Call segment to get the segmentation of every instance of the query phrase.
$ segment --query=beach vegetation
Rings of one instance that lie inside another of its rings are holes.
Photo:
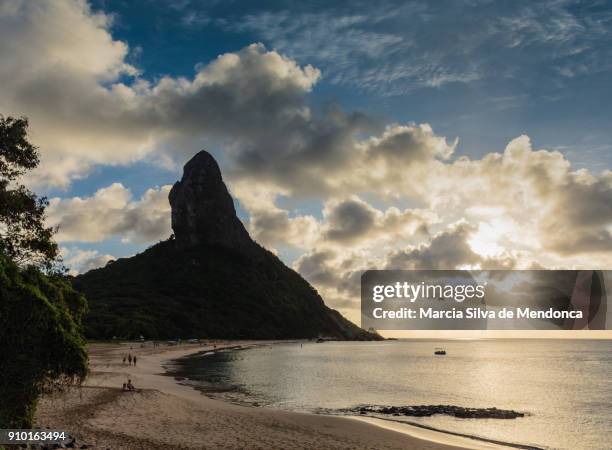
[[[56,264],[59,252],[58,247],[53,239],[54,229],[45,225],[45,211],[49,201],[44,197],[39,197],[18,181],[28,171],[36,168],[40,161],[38,149],[28,141],[28,118],[0,117],[0,243],[6,255],[20,265],[34,265],[47,271]]]
[[[84,296],[73,289],[68,280],[61,274],[45,274],[33,266],[22,268],[16,265],[4,252],[0,253],[0,428],[31,428],[33,421],[37,400],[41,394],[79,382],[86,376],[88,360],[81,328],[81,320],[86,311],[86,302]]]
[[[0,117],[0,428],[31,428],[38,398],[44,392],[83,380],[86,375],[88,360],[82,330],[81,321],[87,309],[85,297],[73,288],[58,259],[58,248],[53,239],[54,230],[45,225],[46,199],[38,197],[19,182],[20,177],[39,164],[38,150],[27,139],[28,122],[26,118]]]

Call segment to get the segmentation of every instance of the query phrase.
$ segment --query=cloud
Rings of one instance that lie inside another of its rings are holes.
[[[540,227],[544,245],[547,249],[568,255],[587,252],[604,253],[612,253],[612,172],[607,171],[600,177],[595,177],[584,170],[576,173],[567,175],[552,201],[546,209],[547,214],[543,219]]]
[[[323,211],[324,222],[322,236],[326,240],[346,243],[371,242],[381,236],[391,238],[396,242],[403,237],[405,239],[416,234],[427,234],[428,222],[435,221],[435,217],[425,211],[410,209],[402,211],[395,207],[391,207],[383,212],[376,209],[356,196],[352,196],[347,199],[341,200],[332,200],[327,202]]]
[[[489,153],[479,159],[453,158],[455,143],[449,144],[427,125],[389,126],[380,135],[354,141],[352,161],[334,170],[338,181],[311,197],[319,199],[331,196],[323,205],[320,217],[310,215],[311,225],[307,244],[302,244],[305,253],[294,261],[294,267],[316,286],[330,303],[352,316],[356,313],[360,272],[373,268],[434,269],[479,268],[491,269],[544,267],[561,268],[609,267],[612,263],[609,245],[612,197],[610,173],[593,174],[584,170],[574,170],[568,160],[558,151],[534,150],[527,135],[514,139],[499,153]],[[272,182],[259,197],[259,210],[273,212],[274,226],[275,245],[281,245],[290,232],[289,213],[278,206],[278,195],[291,196],[290,186],[279,188]],[[378,209],[357,195],[343,195],[349,189],[363,190],[371,200],[414,205],[403,210],[394,206]],[[256,202],[245,202],[248,213]],[[246,188],[236,192],[241,199]]]
[[[70,268],[69,273],[74,276],[88,271],[93,269],[105,266],[109,262],[115,260],[116,258],[108,254],[101,254],[94,250],[84,250],[77,247],[60,247],[60,254],[65,265]]]
[[[297,248],[310,248],[319,234],[320,223],[311,215],[303,214],[294,214],[276,205],[280,193],[274,185],[270,185],[263,180],[256,184],[246,181],[239,181],[232,184],[232,194],[240,199],[240,206],[247,211],[249,218],[247,225],[250,234],[259,243],[273,250],[279,245]]]
[[[430,241],[420,245],[391,253],[386,256],[385,269],[394,270],[406,270],[423,269],[438,270],[463,268],[467,267],[493,269],[505,269],[512,268],[515,264],[512,258],[496,259],[487,258],[475,252],[468,242],[477,228],[466,223],[459,223],[450,226],[432,237]]]
[[[290,10],[266,10],[252,11],[231,21],[219,21],[218,25],[226,30],[253,33],[258,38],[296,59],[311,61],[323,70],[331,83],[356,87],[382,95],[398,95],[420,88],[439,87],[450,83],[499,82],[500,78],[534,78],[534,73],[552,83],[561,83],[568,78],[609,69],[611,33],[609,12],[604,8],[593,8],[555,0],[539,2],[502,4],[483,0],[466,2],[441,1],[437,2],[410,2],[388,1],[373,3],[361,2],[312,8],[305,6]]]
[[[462,158],[450,164],[439,167],[427,189],[430,205],[435,211],[443,210],[448,220],[463,218],[478,224],[483,218],[470,214],[470,207],[481,208],[494,208],[495,215],[483,219],[487,222],[496,217],[496,228],[500,229],[500,218],[510,227],[504,233],[503,247],[516,249],[521,247],[534,253],[555,254],[564,257],[571,255],[589,254],[594,257],[597,252],[605,259],[611,248],[610,233],[612,222],[612,178],[609,171],[596,175],[584,170],[575,171],[568,160],[559,151],[533,150],[528,136],[522,136],[510,141],[503,153],[491,153],[478,160]],[[530,249],[525,247],[526,242],[533,242]]]
[[[85,1],[69,0],[26,2],[11,0],[0,11],[0,80],[3,86],[0,96],[0,109],[6,114],[29,116],[32,128],[32,139],[41,146],[43,161],[33,181],[39,184],[67,187],[72,179],[85,176],[93,165],[129,164],[155,152],[172,151],[171,156],[180,162],[192,154],[193,148],[174,149],[173,142],[193,142],[203,139],[221,139],[227,142],[270,139],[269,123],[303,122],[310,113],[305,105],[304,96],[320,78],[320,72],[311,66],[300,67],[292,60],[274,51],[267,51],[261,44],[253,44],[236,53],[225,54],[206,64],[197,65],[192,79],[167,77],[152,82],[142,77],[137,68],[126,62],[129,51],[127,43],[113,39],[111,33],[112,17],[101,12],[93,12]]]
[[[429,124],[422,124],[418,126],[411,125],[409,126],[388,126],[380,137],[371,137],[366,144],[368,157],[374,160],[381,159],[388,163],[396,164],[401,163],[408,164],[420,161],[426,161],[433,158],[447,159],[451,157],[458,143],[458,138],[453,144],[449,145],[444,137],[436,136]]]
[[[325,235],[328,239],[343,241],[350,240],[365,234],[375,226],[376,216],[376,211],[366,203],[362,201],[359,198],[356,197],[340,202],[334,205],[328,205],[325,215],[329,222]]]
[[[114,183],[110,186],[98,190],[93,196],[84,198],[76,197],[65,199],[55,198],[51,199],[47,212],[47,224],[58,228],[56,239],[60,242],[99,242],[116,236],[121,238],[123,242],[142,243],[150,243],[169,237],[171,233],[170,220],[170,208],[168,200],[168,194],[171,186],[167,185],[156,189],[148,189],[140,200],[133,201],[131,192],[120,183]]]
[[[362,271],[374,267],[362,255],[346,252],[341,253],[329,249],[325,250],[313,250],[301,255],[294,263],[292,267],[317,288],[322,296],[331,307],[340,309],[358,322],[356,311],[359,307],[360,289],[360,279]]]
[[[400,93],[422,86],[438,86],[447,82],[475,80],[479,77],[472,65],[464,68],[445,66],[442,56],[428,51],[426,57],[418,58],[418,41],[406,29],[398,30],[396,26],[387,26],[393,17],[417,15],[427,9],[414,3],[409,5],[377,5],[376,9],[364,4],[349,11],[334,7],[332,11],[313,12],[264,11],[244,16],[236,22],[220,23],[224,28],[234,31],[255,33],[260,38],[296,58],[314,61],[324,67],[329,81],[336,84],[353,85],[386,94]]]
[[[282,244],[300,248],[308,248],[318,228],[318,224],[315,218],[311,216],[299,216],[292,218],[287,211],[280,209],[272,210],[255,210],[250,213],[250,225],[249,229],[254,239],[263,245],[269,247],[274,247],[278,244]]]
[[[329,262],[337,256],[333,251],[327,250],[315,251],[302,255],[294,264],[294,268],[312,283],[318,286],[334,287],[338,286],[337,279],[338,272]]]
[[[326,247],[325,242],[319,242],[320,247],[306,252],[294,262],[293,267],[317,288],[328,304],[339,309],[354,320],[359,321],[359,307],[361,275],[364,271],[373,269],[402,270],[428,269],[432,270],[443,269],[507,269],[514,268],[517,262],[509,252],[495,257],[486,257],[476,253],[469,243],[470,239],[477,230],[475,226],[462,222],[450,225],[429,238],[421,239],[420,244],[402,246],[401,241],[396,241],[396,246],[384,247],[372,247],[356,249],[337,247],[333,249]]]
[[[320,71],[310,65],[300,66],[293,60],[260,44],[250,45],[235,53],[226,53],[207,63],[197,65],[192,78],[166,76],[153,82],[145,79],[135,67],[126,62],[129,46],[111,37],[112,17],[99,12],[95,14],[84,1],[69,0],[47,1],[37,2],[13,2],[0,13],[0,56],[3,60],[0,78],[4,87],[0,94],[0,108],[13,114],[25,114],[31,119],[33,141],[41,145],[43,161],[34,178],[33,183],[67,187],[72,179],[86,176],[93,166],[127,164],[144,158],[178,164],[192,154],[196,143],[209,142],[223,145],[227,153],[230,178],[266,178],[291,194],[356,192],[368,183],[369,164],[384,166],[386,159],[400,158],[417,162],[429,156],[446,158],[454,147],[448,146],[426,125],[394,126],[381,130],[379,122],[359,112],[346,112],[332,104],[320,110],[311,109],[307,96],[321,76]],[[364,178],[351,177],[345,184],[340,176],[349,167]],[[359,138],[377,131],[385,131],[381,136],[368,140]],[[78,31],[79,39],[72,39],[74,29]]]
[[[264,180],[289,196],[300,197],[317,196],[322,198],[364,192],[392,196],[398,187],[402,192],[419,187],[409,179],[412,173],[419,178],[428,170],[427,165],[439,160],[450,158],[458,142],[448,144],[445,137],[436,136],[429,124],[388,125],[377,134],[361,138],[360,133],[378,130],[373,121],[362,114],[354,113],[349,115],[335,107],[321,116],[312,116],[287,124],[277,124],[275,135],[261,141],[253,140],[251,146],[235,149],[229,162],[230,180]]]
[[[441,269],[476,268],[492,269],[545,267],[563,269],[611,267],[612,195],[612,174],[608,171],[597,174],[575,169],[559,151],[534,150],[527,135],[511,140],[502,152],[487,154],[478,160],[461,157],[452,160],[444,157],[446,153],[435,152],[432,140],[421,158],[406,158],[407,164],[392,164],[397,155],[380,154],[380,167],[370,163],[368,174],[357,174],[350,165],[339,177],[346,183],[370,185],[368,198],[421,206],[401,210],[396,207],[378,209],[358,196],[336,197],[325,202],[312,246],[294,262],[294,267],[318,288],[331,303],[353,317],[357,317],[359,274],[364,270],[375,268],[402,269]],[[363,152],[362,161],[371,161],[376,137],[359,145]],[[396,148],[410,154],[410,140]]]
[[[29,2],[9,0],[0,12],[0,57],[3,62],[0,68],[0,81],[3,86],[0,96],[0,108],[4,114],[25,115],[31,119],[33,140],[43,146],[43,164],[38,175],[49,183],[66,185],[68,175],[82,175],[93,163],[127,163],[144,148],[142,141],[136,141],[125,124],[121,126],[119,110],[109,108],[121,102],[122,89],[105,86],[122,76],[135,76],[138,70],[124,61],[129,51],[127,44],[113,39],[107,31],[112,24],[112,18],[102,13],[93,13],[85,1],[51,1]]]

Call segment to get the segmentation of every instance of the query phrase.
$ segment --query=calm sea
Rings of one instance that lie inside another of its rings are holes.
[[[559,449],[612,449],[612,341],[524,340],[479,340],[425,341],[410,341],[305,343],[301,344],[284,344],[238,351],[229,351],[184,359],[177,370],[204,391],[234,401],[254,403],[275,408],[315,412],[352,407],[362,404],[391,405],[446,404],[470,407],[494,407],[529,413],[526,417],[512,420],[460,419],[444,416],[421,418],[410,417],[406,420],[442,429],[509,442]],[[447,356],[433,356],[433,350],[440,345],[446,349]]]

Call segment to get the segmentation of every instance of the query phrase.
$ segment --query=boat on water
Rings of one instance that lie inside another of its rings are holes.
[[[437,355],[446,355],[446,353],[445,349],[439,347],[435,349],[434,354]]]

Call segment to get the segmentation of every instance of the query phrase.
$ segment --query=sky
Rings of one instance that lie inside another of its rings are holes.
[[[57,236],[66,265],[76,274],[137,253],[171,235],[167,193],[187,160],[203,147],[216,155],[241,217],[255,240],[275,252],[316,287],[329,305],[359,321],[359,276],[363,270],[375,268],[612,268],[612,3],[608,1],[463,1],[303,2],[47,0],[1,0],[0,7],[0,114],[29,117],[32,142],[39,146],[43,163],[23,181],[50,200],[47,223],[59,228]]]

